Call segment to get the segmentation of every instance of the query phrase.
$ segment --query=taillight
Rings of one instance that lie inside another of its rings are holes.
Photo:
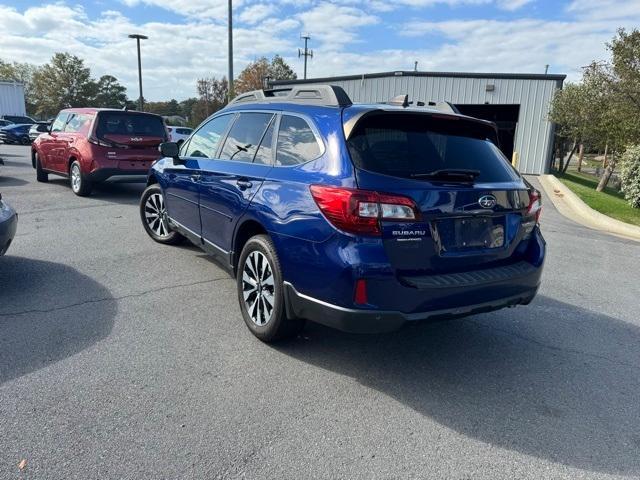
[[[354,303],[360,305],[365,305],[368,303],[368,299],[366,285],[366,281],[363,279],[357,279],[354,292]]]
[[[540,193],[536,190],[530,190],[529,193],[529,204],[526,211],[526,216],[534,218],[536,223],[538,224],[542,209],[541,197]]]
[[[100,139],[94,136],[89,136],[87,139],[90,143],[101,146],[106,147],[113,147],[114,145],[110,143]]]
[[[346,232],[367,235],[381,235],[380,220],[397,221],[416,221],[420,217],[416,204],[412,199],[402,196],[380,193],[373,191],[317,185],[312,185],[310,188],[312,195],[318,206],[327,219],[337,228]]]

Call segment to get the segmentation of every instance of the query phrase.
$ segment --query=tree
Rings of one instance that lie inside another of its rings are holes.
[[[557,92],[551,107],[550,118],[558,124],[558,132],[560,136],[573,140],[575,150],[577,143],[584,143],[592,147],[608,150],[611,154],[607,167],[597,187],[597,191],[602,191],[607,184],[616,166],[618,157],[628,145],[640,143],[640,125],[637,119],[640,115],[640,31],[634,29],[630,34],[621,29],[611,43],[607,46],[613,58],[608,62],[594,62],[585,68],[581,84],[570,84],[564,89]],[[563,169],[565,170],[571,159],[571,154]]]
[[[66,53],[55,53],[50,63],[43,66],[33,75],[33,99],[36,106],[36,114],[50,116],[54,115],[63,108],[88,106],[95,97],[98,90],[96,82],[92,80],[89,68],[84,66],[84,61],[77,56]]]
[[[126,87],[120,84],[115,76],[108,75],[104,75],[97,81],[97,93],[93,102],[94,106],[99,107],[120,108],[124,107],[127,103]]]
[[[210,78],[198,79],[196,88],[202,104],[201,110],[203,110],[205,114],[205,119],[211,113],[215,112],[222,108],[226,105],[228,97],[228,82],[225,76],[219,80],[214,77]]]
[[[271,80],[293,80],[297,79],[297,75],[291,68],[284,60],[281,56],[275,55],[271,62],[269,74]]]
[[[623,155],[621,161],[621,178],[622,190],[629,205],[635,208],[640,208],[640,145],[628,146]]]
[[[261,89],[265,88],[267,80],[276,80],[297,79],[296,75],[282,57],[275,55],[270,63],[266,57],[262,57],[249,64],[240,74],[234,85],[236,94],[243,93],[248,91]]]

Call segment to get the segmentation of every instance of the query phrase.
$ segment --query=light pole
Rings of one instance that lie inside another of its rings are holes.
[[[232,99],[233,95],[233,33],[232,10],[232,0],[228,0],[228,97],[229,103]]]
[[[304,56],[304,79],[308,78],[307,77],[307,60],[309,57],[313,58],[313,51],[307,48],[308,44],[308,40],[309,41],[311,37],[307,34],[301,34],[301,39],[304,39],[304,49],[303,51],[299,49],[298,50],[299,57]]]
[[[145,40],[149,38],[145,35],[139,34],[130,34],[129,37],[130,38],[136,39],[137,43],[138,72],[139,80],[139,108],[142,112],[144,108],[143,99],[142,77],[141,64],[141,57],[140,40]]]

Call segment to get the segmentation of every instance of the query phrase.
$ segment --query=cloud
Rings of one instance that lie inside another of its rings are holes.
[[[379,18],[373,15],[369,14],[358,8],[328,3],[322,3],[306,11],[295,16],[303,25],[304,32],[309,34],[315,39],[320,41],[325,47],[331,45],[334,49],[351,42],[356,41],[358,37],[357,30],[362,27],[374,25],[380,22]]]
[[[64,51],[83,58],[96,78],[106,73],[116,76],[128,89],[130,97],[137,97],[137,59],[134,41],[128,38],[128,34],[136,32],[146,34],[150,38],[142,42],[143,77],[145,96],[152,101],[174,97],[180,99],[195,95],[195,82],[200,77],[227,75],[227,33],[226,24],[205,19],[177,21],[169,23],[157,22],[135,23],[121,13],[112,10],[104,12],[95,18],[89,18],[84,8],[53,4],[40,7],[31,7],[22,12],[0,5],[0,59],[41,64],[48,62],[54,53]],[[268,18],[253,27],[238,26],[234,31],[234,64],[236,74],[249,62],[260,56],[270,56],[275,52],[295,52],[298,45],[280,35],[300,26],[296,19]]]
[[[553,20],[527,16],[538,10],[526,8],[530,0],[397,0],[393,2],[378,0],[234,0],[235,16],[234,41],[234,69],[237,75],[247,63],[262,56],[281,55],[301,74],[303,61],[296,57],[301,32],[311,33],[314,55],[309,64],[309,76],[314,77],[412,69],[416,59],[421,70],[462,71],[543,72],[546,64],[551,64],[551,72],[568,73],[571,79],[578,79],[582,65],[607,56],[605,45],[615,34],[617,27],[632,28],[640,23],[640,2],[616,0],[571,0],[556,12]],[[5,60],[25,61],[38,64],[46,63],[55,52],[66,51],[84,58],[94,75],[112,74],[128,87],[130,97],[137,97],[137,65],[135,43],[126,36],[131,33],[144,33],[150,38],[142,43],[143,78],[146,98],[154,100],[195,96],[195,81],[201,77],[227,75],[226,0],[120,0],[120,4],[109,3],[109,10],[90,15],[83,7],[59,2],[17,9],[0,5],[0,57]],[[129,10],[123,5],[159,7],[176,13],[170,21],[133,21],[124,14]],[[486,3],[487,18],[457,19],[464,10],[458,6]],[[436,4],[449,4],[451,20],[425,21]],[[516,12],[501,14],[497,9]],[[411,15],[403,15],[408,7]]]
[[[121,3],[129,7],[134,7],[140,5],[159,7],[173,12],[180,15],[211,19],[227,19],[228,4],[227,0],[120,0]],[[240,7],[245,3],[241,0],[234,0],[234,8]]]
[[[257,23],[275,13],[276,9],[277,10],[274,4],[255,4],[243,9],[239,17],[240,21],[250,25],[253,25]]]
[[[526,5],[531,3],[536,0],[498,0],[497,4],[499,8],[510,11],[514,11],[520,9]]]
[[[636,18],[640,17],[640,2],[636,0],[623,1],[617,0],[573,0],[569,5],[566,10],[581,18],[598,19],[622,19],[631,17]]]

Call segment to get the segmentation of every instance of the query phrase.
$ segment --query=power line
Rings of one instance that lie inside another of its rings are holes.
[[[304,79],[308,78],[307,77],[307,60],[309,57],[313,58],[313,51],[307,48],[309,39],[312,38],[307,34],[302,34],[300,39],[304,39],[304,50],[298,49],[298,53],[299,57],[304,56]]]

